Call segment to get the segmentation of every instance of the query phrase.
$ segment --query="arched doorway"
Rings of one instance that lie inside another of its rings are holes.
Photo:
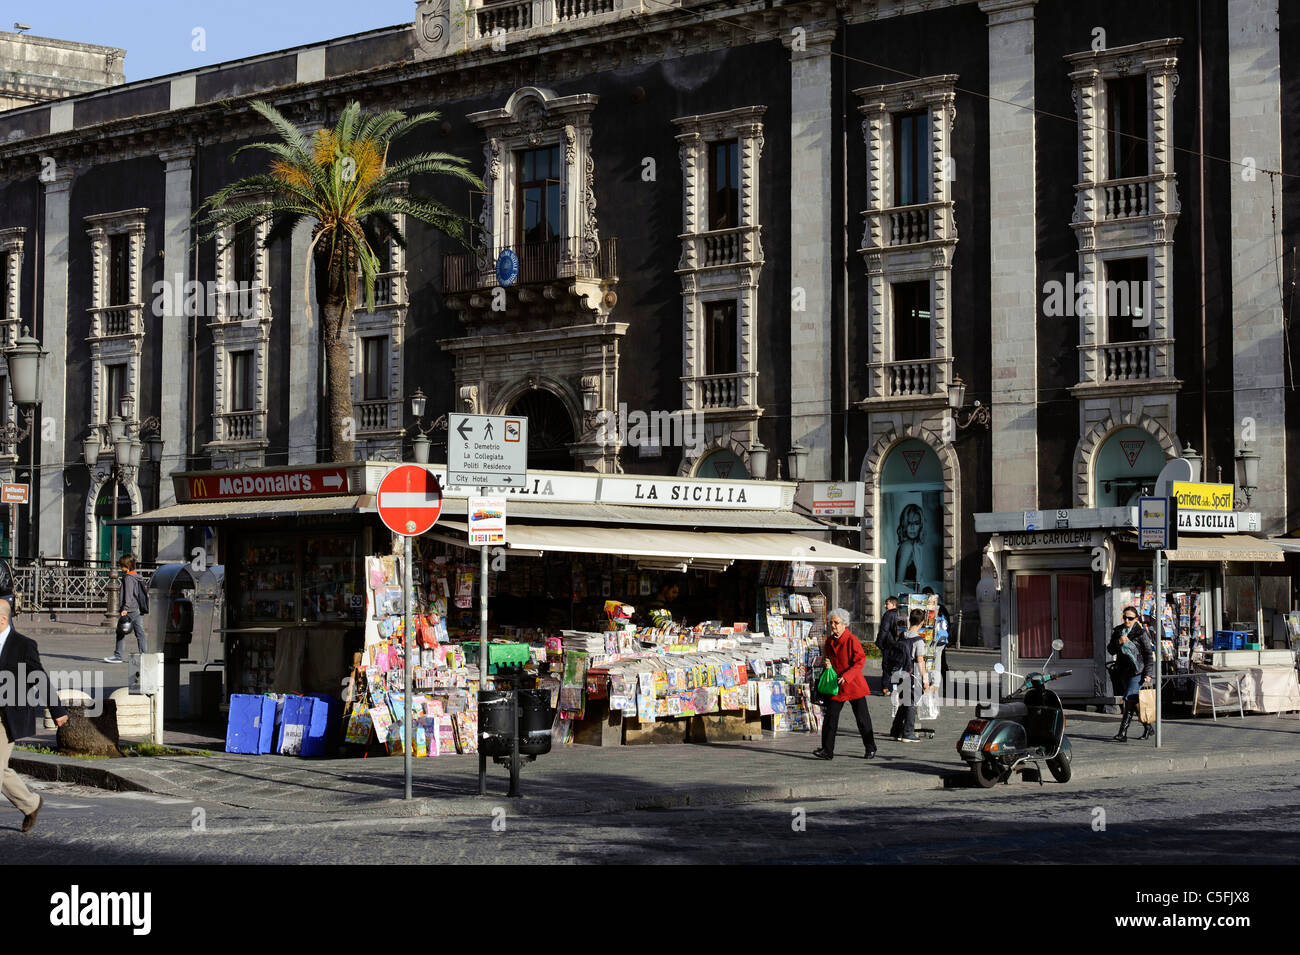
[[[943,478],[941,465],[936,452],[920,439],[907,439],[894,446],[885,458],[881,469],[879,522],[878,527],[879,555],[885,559],[884,591],[885,595],[918,592],[927,585],[944,600],[943,519]]]
[[[521,396],[510,405],[505,414],[528,417],[528,469],[549,470],[573,470],[573,457],[569,445],[575,441],[573,421],[562,401],[551,392],[540,389],[532,389]]]
[[[132,501],[126,486],[110,480],[101,485],[98,491],[95,507],[95,537],[96,551],[94,556],[102,566],[114,566],[120,556],[132,551],[132,527],[121,525],[115,527],[106,523],[113,519],[113,492],[118,492],[117,515],[120,518],[132,515]]]
[[[1096,507],[1116,507],[1136,505],[1140,496],[1152,494],[1156,479],[1167,460],[1157,438],[1146,430],[1136,427],[1125,427],[1111,434],[1097,451],[1094,469],[1094,499]]]
[[[750,476],[744,461],[733,451],[726,448],[721,448],[708,453],[701,461],[696,471],[696,477],[707,479],[738,480],[747,480]]]

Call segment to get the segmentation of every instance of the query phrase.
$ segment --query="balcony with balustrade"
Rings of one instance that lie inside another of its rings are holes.
[[[495,265],[504,247],[487,254],[479,251],[443,255],[443,289],[448,306],[458,311],[467,323],[550,316],[562,312],[595,311],[603,322],[617,299],[613,292],[618,280],[617,238],[606,238],[594,248],[581,238],[565,237],[511,247],[518,259],[518,275],[508,289],[510,307],[503,311],[493,308],[495,289],[500,286]]]
[[[519,34],[533,29],[550,31],[580,26],[584,27],[624,16],[638,15],[644,8],[640,0],[471,0],[468,9],[472,14],[468,24],[470,40],[488,39],[494,36]]]
[[[1075,394],[1086,395],[1157,393],[1177,391],[1182,383],[1173,377],[1173,339],[1164,338],[1138,341],[1078,345],[1080,356],[1080,382],[1071,389]]]
[[[757,412],[757,372],[738,372],[688,377],[683,377],[687,411],[714,412]]]
[[[90,340],[101,340],[117,338],[143,337],[143,326],[144,306],[140,304],[128,304],[90,309]]]
[[[955,231],[953,224],[953,201],[940,201],[875,210],[867,210],[863,214],[866,225],[867,248],[873,250],[904,249],[954,241]]]
[[[213,440],[204,447],[212,457],[212,466],[217,469],[264,465],[264,453],[269,444],[266,434],[266,410],[242,410],[222,412],[213,415]]]
[[[1177,216],[1178,210],[1175,195],[1175,176],[1171,175],[1152,175],[1078,183],[1075,187],[1078,198],[1078,207],[1075,217],[1075,225],[1122,224],[1130,220],[1146,220],[1150,217]],[[1132,224],[1145,226],[1145,221],[1137,221]]]
[[[858,404],[863,407],[869,407],[874,411],[902,408],[920,409],[947,405],[947,389],[952,373],[952,358],[929,358],[869,363],[871,387],[870,397]]]
[[[680,271],[759,264],[762,255],[759,243],[759,226],[742,227],[679,235],[683,245],[683,256]]]

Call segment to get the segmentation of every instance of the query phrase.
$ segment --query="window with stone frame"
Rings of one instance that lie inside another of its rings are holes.
[[[730,440],[748,448],[757,437],[757,421],[762,412],[757,400],[757,301],[763,263],[760,218],[760,163],[764,139],[762,120],[766,107],[756,106],[674,119],[683,176],[682,254],[677,271],[683,282],[683,409],[705,415],[706,446],[719,447]]]
[[[266,378],[272,316],[270,275],[269,220],[249,221],[222,230],[214,240],[216,297],[212,304],[213,370],[213,439],[207,448],[215,468],[238,468],[263,465],[269,441],[267,433],[268,398]]]
[[[956,169],[951,144],[956,124],[956,74],[945,74],[857,89],[866,151],[867,203],[861,249],[868,277],[870,338],[870,390],[860,404],[889,415],[902,406],[940,411],[946,407],[948,386],[953,376],[950,304],[952,260],[958,240],[952,191]]]
[[[91,257],[90,364],[91,427],[100,431],[101,440],[107,441],[106,425],[111,417],[120,414],[120,395],[126,393],[138,398],[145,316],[143,272],[148,208],[135,208],[85,217]],[[137,404],[134,413],[138,418],[153,413]]]
[[[374,248],[381,270],[376,279],[374,310],[366,310],[363,303],[354,311],[351,349],[354,419],[356,423],[357,453],[374,460],[401,460],[403,398],[404,392],[402,353],[408,302],[406,283],[405,251],[393,236],[380,237]],[[405,228],[405,216],[394,217],[399,231]]]
[[[1134,387],[1134,381],[1150,381],[1142,389],[1159,391],[1161,382],[1175,382],[1172,313],[1173,234],[1180,212],[1173,158],[1173,102],[1178,83],[1177,56],[1180,38],[1166,38],[1066,56],[1078,123],[1078,169],[1075,207],[1070,224],[1078,243],[1077,286],[1090,285],[1096,292],[1096,308],[1082,310],[1079,319],[1079,384],[1074,388],[1084,402],[1085,414],[1096,416],[1111,410],[1110,402]],[[1122,308],[1136,282],[1141,314],[1113,314],[1111,298]]]

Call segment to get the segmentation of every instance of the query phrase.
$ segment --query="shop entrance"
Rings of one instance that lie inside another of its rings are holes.
[[[937,454],[925,443],[917,439],[908,439],[895,446],[889,453],[881,470],[879,533],[879,556],[886,560],[884,594],[920,593],[927,585],[944,601],[943,528],[943,482],[941,465]]]
[[[1052,641],[1059,638],[1065,644],[1058,656],[1074,672],[1061,685],[1073,687],[1090,687],[1093,679],[1094,641],[1093,630],[1093,579],[1091,574],[1063,572],[1016,572],[1014,593],[1014,623],[1016,638],[1016,655],[1011,669],[1014,673],[1027,674],[1038,669],[1051,652]]]

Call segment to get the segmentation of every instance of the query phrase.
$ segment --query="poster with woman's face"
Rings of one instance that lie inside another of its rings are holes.
[[[882,511],[880,525],[881,555],[886,561],[886,593],[918,592],[928,585],[943,599],[942,524],[942,491],[892,491],[882,493]]]

